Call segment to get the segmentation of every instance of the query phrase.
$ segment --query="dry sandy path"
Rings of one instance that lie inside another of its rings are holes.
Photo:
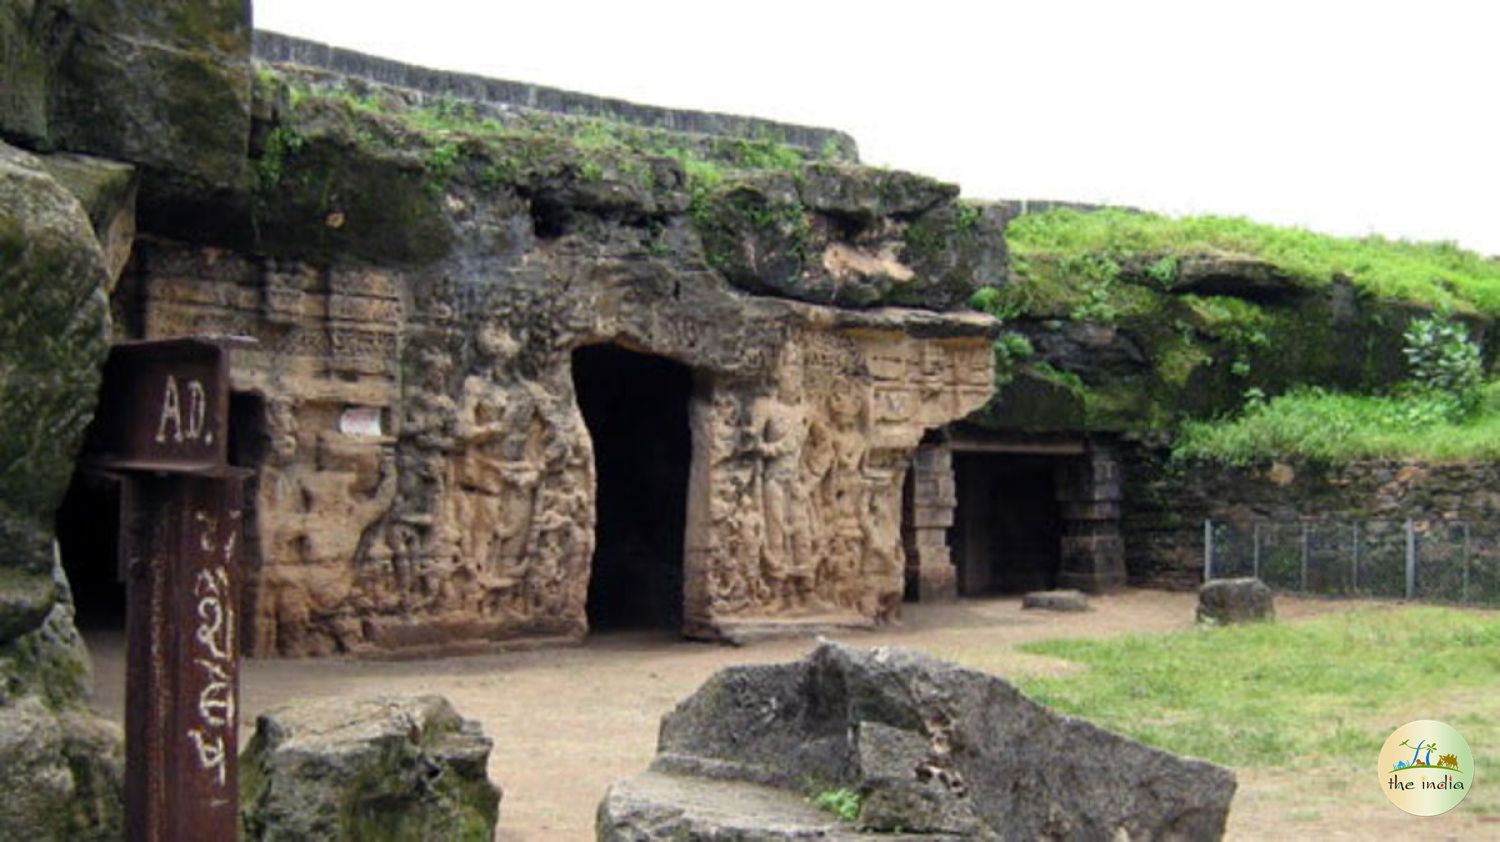
[[[480,720],[495,744],[489,773],[505,789],[497,841],[592,840],[594,809],[609,783],[644,769],[653,755],[659,718],[718,669],[735,664],[797,659],[815,644],[810,639],[775,641],[740,649],[679,641],[667,635],[620,634],[597,637],[577,647],[398,662],[343,660],[255,660],[244,663],[242,683],[243,722],[252,723],[258,712],[297,697],[436,692],[446,696],[463,715]],[[1060,637],[1093,637],[1191,628],[1195,595],[1152,591],[1129,591],[1094,600],[1095,610],[1079,615],[1019,610],[1019,599],[968,601],[952,606],[907,605],[902,627],[834,636],[856,645],[905,645],[1002,675],[1050,673],[1071,668],[1064,662],[1014,651],[1021,642]],[[1331,772],[1310,796],[1305,776],[1277,771],[1242,771],[1230,828],[1231,839],[1360,838],[1415,834],[1425,839],[1500,838],[1500,824],[1483,823],[1481,816],[1452,814],[1436,819],[1410,818],[1389,805],[1369,781]],[[116,720],[123,716],[123,661],[119,636],[90,636],[96,662],[97,706]],[[1343,609],[1350,604],[1279,597],[1278,612],[1286,620]]]

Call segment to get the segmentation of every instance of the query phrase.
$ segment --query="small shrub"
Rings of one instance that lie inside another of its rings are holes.
[[[995,383],[997,387],[1004,386],[1013,380],[1021,363],[1035,355],[1034,346],[1024,334],[1012,331],[1007,331],[1000,334],[993,343],[995,366]]]
[[[266,189],[278,187],[286,176],[289,161],[306,144],[306,138],[294,129],[284,126],[277,126],[268,133],[260,159],[256,162],[256,177],[260,187]]]
[[[1477,406],[1483,370],[1480,348],[1470,338],[1466,326],[1442,313],[1413,321],[1404,333],[1403,352],[1410,368],[1412,392],[1427,398],[1433,406],[1447,406],[1460,415],[1472,412]]]
[[[1176,256],[1168,255],[1151,262],[1144,267],[1145,274],[1165,289],[1169,289],[1178,278],[1179,270],[1179,261]]]
[[[847,788],[823,791],[813,797],[812,802],[815,806],[833,813],[843,821],[852,823],[858,819],[861,810],[862,800],[858,792]]]

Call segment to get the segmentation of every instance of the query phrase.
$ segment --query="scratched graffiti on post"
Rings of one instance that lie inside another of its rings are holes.
[[[127,577],[126,819],[131,842],[236,838],[239,827],[237,750],[238,706],[239,564],[245,472],[227,463],[229,376],[226,348],[237,341],[182,339],[115,344],[106,363],[98,411],[82,459],[86,469],[121,478],[121,557]]]
[[[176,443],[200,441],[209,446],[214,442],[213,431],[205,429],[208,412],[207,394],[201,381],[195,379],[187,380],[185,385],[186,397],[174,375],[168,375],[164,384],[162,405],[154,441],[161,445],[169,441]]]
[[[217,786],[224,787],[227,782],[227,765],[233,745],[230,730],[236,726],[235,705],[235,635],[236,623],[229,572],[238,538],[240,511],[229,512],[231,522],[221,537],[216,518],[201,510],[194,513],[194,523],[200,529],[196,549],[201,552],[204,565],[193,578],[192,592],[196,602],[197,625],[191,639],[193,664],[201,673],[202,685],[198,692],[196,708],[197,722],[185,732],[195,748],[200,767],[211,774]]]

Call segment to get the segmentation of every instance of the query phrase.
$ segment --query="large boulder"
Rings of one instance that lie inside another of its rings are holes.
[[[53,576],[52,521],[71,477],[74,457],[96,401],[101,365],[108,348],[109,330],[106,265],[89,220],[79,202],[51,176],[36,157],[0,143],[0,645],[38,627],[59,600]]]
[[[87,712],[90,664],[75,626],[68,587],[53,548],[53,518],[72,473],[75,453],[93,408],[109,334],[106,262],[84,209],[36,157],[0,143],[0,793],[0,838],[43,841],[113,839],[123,837],[123,745],[118,727]]]
[[[856,830],[931,838],[1028,839],[1202,839],[1222,836],[1235,784],[1233,772],[1205,761],[1181,758],[1053,712],[1025,698],[1007,681],[904,650],[865,650],[825,643],[802,661],[789,664],[736,667],[719,673],[663,719],[657,757],[647,775],[614,785],[599,809],[599,840],[648,840],[673,838],[788,839],[818,835],[857,838]],[[858,816],[842,826],[829,814],[810,817],[797,797],[841,791],[857,795]],[[779,815],[774,823],[733,810],[738,799],[752,812]]]
[[[188,187],[193,191],[239,187],[247,172],[247,147],[250,133],[251,51],[250,2],[244,0],[25,0],[0,5],[0,135],[37,149],[56,149],[102,155],[143,165],[150,175],[145,187]]]
[[[1273,619],[1275,615],[1272,589],[1257,578],[1244,577],[1213,580],[1202,584],[1199,593],[1199,602],[1196,613],[1197,622],[1215,624],[1230,624]]]
[[[494,834],[501,792],[488,778],[486,768],[492,744],[476,722],[462,718],[442,696],[378,697],[351,701],[343,698],[294,703],[263,713],[257,720],[255,734],[240,760],[241,804],[245,837],[253,840],[352,841],[490,840]]]

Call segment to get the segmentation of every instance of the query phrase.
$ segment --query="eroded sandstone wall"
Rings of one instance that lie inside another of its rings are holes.
[[[892,619],[901,596],[904,559],[899,536],[901,484],[921,432],[963,416],[988,399],[992,372],[987,318],[900,310],[850,311],[742,294],[711,272],[548,245],[460,283],[438,271],[346,266],[322,269],[159,241],[141,249],[143,326],[147,336],[228,333],[255,336],[258,345],[234,352],[234,386],[243,393],[239,459],[259,468],[249,639],[257,653],[305,654],[467,644],[526,636],[578,636],[584,633],[596,504],[593,449],[569,371],[573,349],[603,342],[676,360],[695,372],[691,417],[693,448],[684,568],[686,630],[710,638],[736,622],[812,620],[864,624]]]

